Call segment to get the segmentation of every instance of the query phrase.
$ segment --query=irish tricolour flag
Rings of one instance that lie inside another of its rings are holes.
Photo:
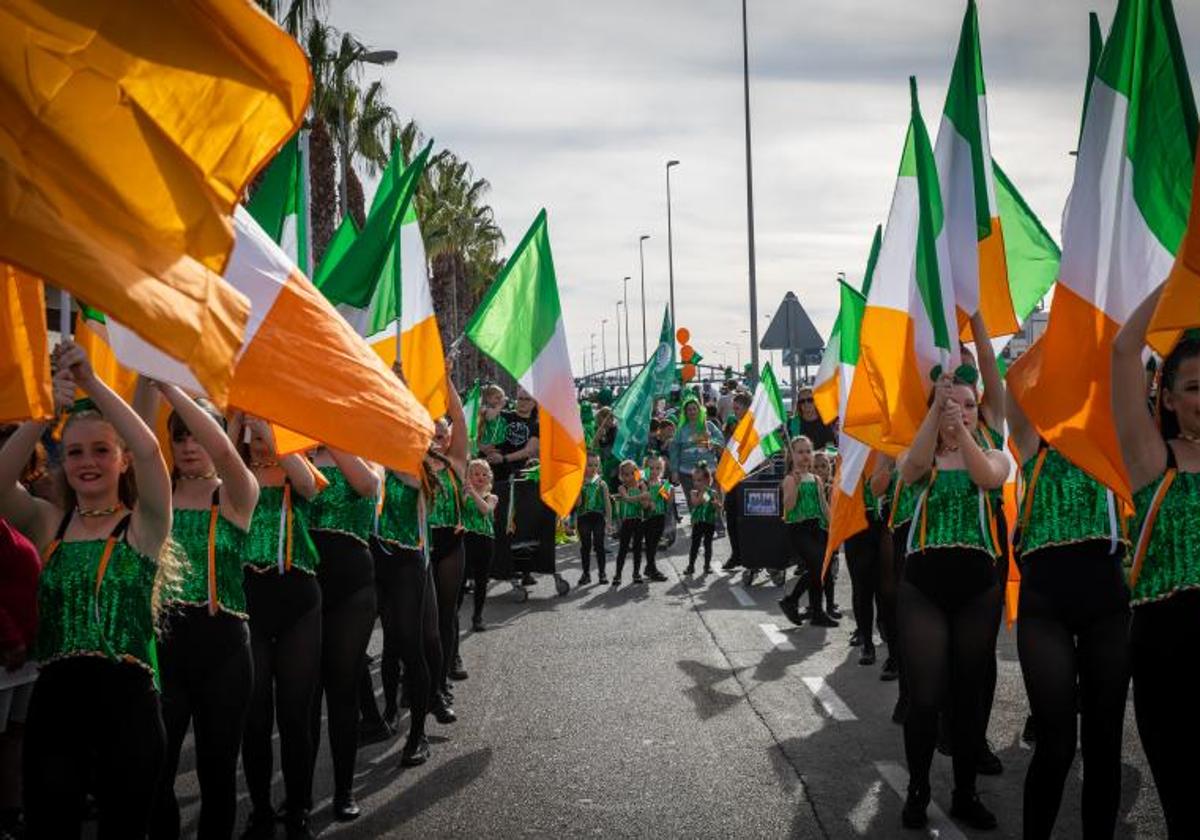
[[[1195,105],[1170,0],[1120,0],[1089,96],[1072,189],[1063,224],[1063,257],[1046,334],[1008,371],[1010,390],[1042,437],[1076,464],[1125,497],[1130,495],[1111,413],[1111,347],[1118,329],[1142,300],[1169,275],[1185,231],[1191,199],[1197,121]]]
[[[537,401],[541,499],[561,517],[568,516],[581,490],[586,459],[585,439],[575,390],[548,233],[546,211],[542,210],[484,297],[465,330],[465,335],[503,368]]]
[[[302,151],[306,146],[305,132],[301,131],[294,135],[281,149],[264,172],[262,180],[254,194],[246,204],[246,209],[267,235],[271,237],[306,276],[312,276],[309,234],[306,162]]]
[[[729,439],[718,463],[716,478],[723,491],[728,492],[757,467],[783,448],[777,432],[786,417],[776,380],[769,362],[764,367],[749,408],[737,425]]]
[[[911,118],[894,194],[862,321],[860,345],[860,372],[849,389],[843,425],[847,432],[875,449],[897,454],[910,444],[927,412],[926,397],[933,384],[929,375],[936,364],[950,370],[958,365],[960,356],[943,210],[933,152],[919,107],[915,78],[910,80]]]
[[[1010,294],[1002,225],[996,197],[988,127],[988,113],[975,0],[968,1],[934,154],[943,204],[950,272],[956,300],[958,324],[964,338],[970,337],[966,320],[980,311],[992,337],[1013,334],[1019,329]]]

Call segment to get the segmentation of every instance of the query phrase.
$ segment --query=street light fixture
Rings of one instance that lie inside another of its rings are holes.
[[[602,319],[601,325],[602,325],[601,335],[602,365],[603,374],[601,379],[607,378],[606,342],[606,332],[605,328],[607,323],[607,319]]]
[[[672,167],[679,165],[679,160],[669,160],[666,165],[667,216],[668,228],[668,256],[669,278],[670,310],[672,327],[676,327],[675,301],[673,269],[673,253],[670,176],[670,171]]]
[[[347,122],[345,90],[338,98],[338,112],[341,134],[339,147],[341,175],[339,183],[339,199],[343,218],[349,214],[348,197],[348,174],[350,163],[349,140],[349,131]],[[398,59],[398,52],[394,50],[373,50],[360,52],[350,60],[350,64],[371,64],[379,66],[392,64]]]
[[[648,349],[645,290],[644,249],[644,242],[652,237],[648,235],[641,235],[639,239],[639,254],[641,281],[641,308],[643,340],[643,365],[648,361]]]
[[[632,278],[627,276],[623,278],[625,317],[625,361],[627,370],[631,363],[629,316],[628,295],[628,281]]]
[[[617,355],[618,385],[621,380],[621,370],[622,366],[621,357],[621,314],[622,300],[616,301],[616,324],[617,330],[616,343]]]

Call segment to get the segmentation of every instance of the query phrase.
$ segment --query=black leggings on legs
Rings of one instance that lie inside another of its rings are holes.
[[[619,533],[619,544],[616,564],[615,579],[619,580],[622,575],[625,563],[625,559],[631,548],[633,553],[633,574],[635,578],[640,576],[642,560],[643,540],[643,521],[639,519],[626,519],[621,522]]]
[[[798,578],[787,598],[793,603],[799,603],[802,592],[808,590],[810,614],[814,615],[823,612],[822,599],[823,587],[821,576],[827,539],[827,533],[815,519],[804,522],[787,524],[787,530],[794,552],[800,556],[805,574]]]
[[[455,533],[454,528],[435,528],[432,532],[431,568],[434,576],[441,654],[441,669],[434,674],[434,690],[449,693],[449,672],[458,653],[459,622],[457,609],[459,593],[463,583],[465,564],[462,533]]]
[[[244,580],[247,601],[254,666],[254,687],[241,746],[243,769],[254,810],[261,814],[270,813],[273,766],[272,734],[278,719],[281,760],[288,812],[299,813],[306,811],[311,800],[313,747],[310,712],[320,678],[322,621],[320,588],[314,575],[295,568],[282,575],[273,569],[260,572],[247,569]]]
[[[333,768],[335,796],[348,796],[352,788],[357,750],[357,726],[359,703],[360,675],[377,612],[374,563],[366,543],[352,535],[314,529],[311,534],[322,560],[318,568],[318,579],[322,588],[322,633],[321,682],[314,700],[311,719],[314,764],[319,750],[321,723],[321,697],[323,692],[328,717],[329,739]]]
[[[647,573],[658,573],[656,559],[659,543],[665,528],[665,515],[659,514],[648,517],[643,523],[643,546],[645,557],[645,565]]]
[[[949,687],[954,746],[953,767],[956,795],[971,796],[975,791],[977,753],[982,740],[981,699],[987,668],[987,659],[992,653],[991,633],[1001,602],[1001,589],[996,582],[992,558],[983,551],[971,549],[931,549],[906,558],[905,576],[898,589],[899,636],[904,658],[904,676],[909,688],[910,707],[904,726],[905,751],[910,777],[910,790],[928,790],[930,768],[937,738],[937,716]]]
[[[702,546],[704,551],[704,570],[709,572],[712,558],[712,545],[715,528],[715,524],[710,522],[698,522],[693,524],[692,529],[691,542],[689,550],[689,557],[688,570],[693,569]]]
[[[464,553],[466,570],[473,582],[473,620],[481,621],[487,593],[494,547],[494,538],[482,534],[467,532],[464,536]],[[460,586],[457,605],[460,609],[465,598],[465,586]]]
[[[1193,683],[1181,678],[1194,658],[1181,652],[1181,646],[1193,643],[1200,633],[1200,590],[1180,591],[1164,600],[1139,605],[1134,608],[1130,639],[1134,702],[1138,730],[1155,782],[1171,840],[1200,837],[1200,809],[1196,807],[1195,762],[1200,750],[1200,728],[1194,720],[1199,699]]]
[[[244,618],[222,611],[210,616],[207,606],[173,604],[165,631],[158,643],[162,713],[166,734],[166,759],[151,826],[153,840],[174,840],[180,836],[180,811],[174,790],[180,755],[189,726],[193,727],[196,770],[201,796],[197,835],[200,839],[232,837],[237,814],[236,787],[237,762],[253,684],[253,668],[248,625]]]
[[[583,574],[590,575],[590,555],[594,551],[596,560],[598,575],[605,576],[606,556],[605,535],[606,523],[604,514],[600,512],[587,512],[579,515],[577,519],[577,527],[580,539],[581,562]]]
[[[1082,715],[1083,770],[1082,835],[1085,840],[1113,837],[1120,800],[1122,739],[1129,676],[1128,601],[1120,554],[1111,554],[1108,540],[1039,549],[1024,561],[1016,642],[1037,736],[1024,787],[1024,838],[1035,840],[1051,837],[1060,807],[1064,785],[1076,753],[1078,710]]]
[[[844,548],[852,585],[852,604],[857,630],[864,645],[873,644],[877,588],[880,578],[880,552],[882,525],[876,520],[868,520],[868,527],[846,541]]]

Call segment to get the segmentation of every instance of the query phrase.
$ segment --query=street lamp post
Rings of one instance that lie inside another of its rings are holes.
[[[679,165],[679,160],[669,160],[666,165],[667,216],[668,228],[668,254],[670,309],[672,328],[676,327],[675,301],[673,267],[672,213],[671,202],[670,171],[673,166]]]
[[[339,183],[339,199],[343,219],[349,214],[348,199],[348,174],[350,162],[348,118],[346,112],[346,91],[342,89],[338,98],[338,114],[341,137],[339,151],[341,175]],[[350,64],[365,63],[377,65],[387,65],[396,61],[399,53],[394,50],[363,51],[352,58]]]
[[[607,319],[602,319],[601,341],[602,359],[602,368],[603,372],[602,379],[602,384],[607,375],[606,344],[606,332],[605,328],[607,323]]]
[[[754,218],[751,136],[750,97],[748,65],[748,44],[747,1],[742,0],[744,101],[747,205],[749,284],[751,343],[751,362],[754,373],[752,378],[756,381],[758,368],[758,339]]]
[[[616,301],[616,325],[617,329],[616,344],[617,356],[618,384],[621,380],[621,370],[622,366],[621,357],[621,314],[622,300]]]
[[[644,250],[644,242],[652,237],[648,235],[641,235],[639,239],[639,252],[641,292],[641,307],[643,342],[643,365],[648,361],[648,346],[646,312],[645,289]]]
[[[631,362],[629,317],[628,294],[628,281],[632,278],[627,276],[623,278],[625,317],[625,362],[628,375]]]
[[[590,350],[591,372],[594,377],[596,371],[595,358],[595,340],[596,334],[591,332],[590,337]]]

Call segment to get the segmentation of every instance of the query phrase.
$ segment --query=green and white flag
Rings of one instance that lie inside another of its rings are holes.
[[[541,499],[562,518],[570,513],[581,491],[586,460],[586,447],[571,367],[548,233],[546,211],[542,210],[488,291],[465,330],[465,336],[503,368],[537,401]]]
[[[463,400],[463,407],[470,453],[471,457],[475,457],[478,452],[478,423],[481,405],[481,385],[477,379]]]
[[[655,401],[658,397],[667,394],[675,381],[675,351],[674,332],[668,307],[664,314],[659,344],[649,360],[613,406],[617,427],[613,448],[613,456],[621,460],[628,459],[639,461],[649,442],[649,427]]]
[[[279,245],[306,277],[312,277],[310,241],[308,227],[307,196],[308,182],[301,150],[302,132],[298,132],[282,148],[264,172],[260,185],[246,205],[246,209],[268,235]]]
[[[1060,248],[997,162],[993,161],[997,203],[1004,232],[1004,244],[1013,310],[1018,321],[1023,324],[1052,287],[1058,276],[1061,254]]]

